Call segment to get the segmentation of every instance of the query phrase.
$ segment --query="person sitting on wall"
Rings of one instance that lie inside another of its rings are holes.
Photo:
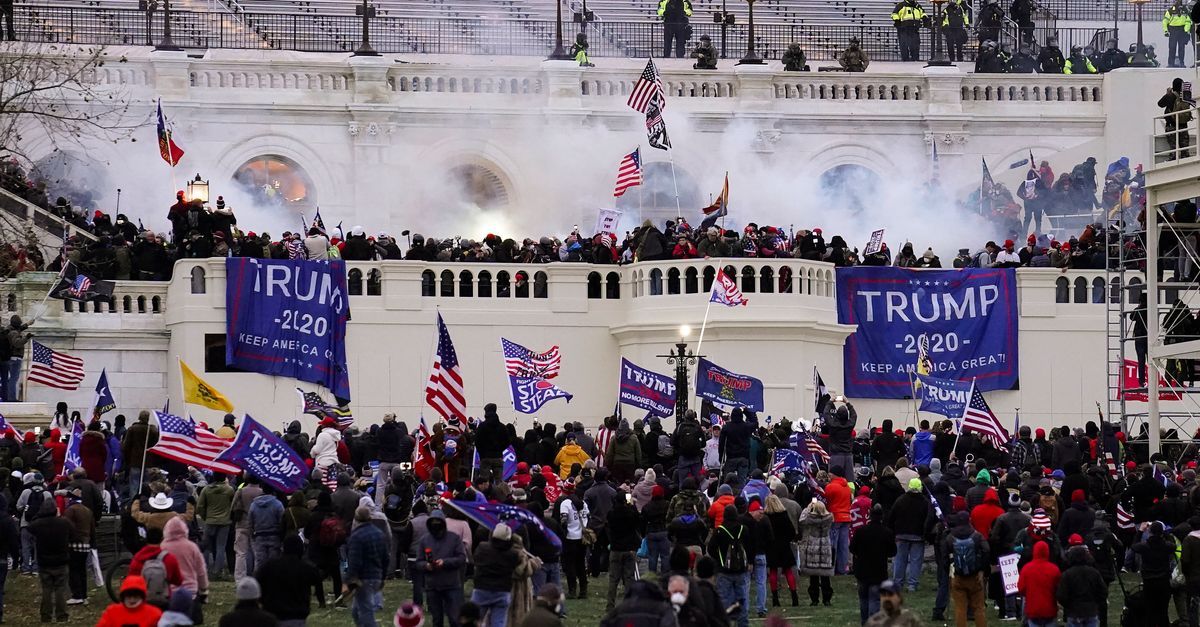
[[[806,56],[799,43],[791,43],[783,54],[781,59],[784,65],[784,71],[809,71],[810,69],[806,62]]]
[[[860,46],[860,40],[856,37],[850,37],[848,48],[841,53],[838,58],[839,63],[844,71],[851,72],[865,72],[870,62],[868,54]]]
[[[581,67],[594,67],[594,64],[590,62],[587,50],[589,45],[585,33],[577,33],[575,42],[572,46],[569,53]]]
[[[715,49],[708,35],[701,35],[700,40],[690,56],[698,61],[692,66],[696,69],[710,70],[717,69],[717,57]]]

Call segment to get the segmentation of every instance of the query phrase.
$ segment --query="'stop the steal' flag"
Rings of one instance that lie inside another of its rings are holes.
[[[723,269],[719,269],[714,279],[710,301],[732,307],[742,305],[747,305],[749,301],[745,298],[734,280],[724,273]]]
[[[346,324],[350,315],[345,262],[339,259],[317,261],[228,258],[226,262],[226,313],[227,319],[226,364],[243,370],[293,378],[323,385],[332,391],[340,406],[350,401],[350,390],[345,344]]]
[[[237,437],[225,452],[220,455],[217,460],[231,463],[260,478],[263,482],[284,493],[290,493],[303,488],[307,482],[309,471],[303,459],[284,441],[246,414]]]
[[[745,407],[759,412],[764,411],[764,390],[762,382],[758,379],[750,376],[736,373],[722,368],[701,357],[697,369],[696,393],[698,397],[709,400],[716,404],[733,407]]]
[[[873,398],[904,398],[911,395],[910,379],[922,349],[922,335],[928,340],[927,366],[933,376],[956,380],[976,379],[980,391],[1012,389],[1018,380],[1018,318],[1015,269],[1001,268],[919,271],[905,268],[859,267],[836,269],[838,323],[857,326],[847,339],[844,350],[844,394],[848,397]]]
[[[954,419],[960,418],[970,398],[972,385],[970,381],[963,382],[919,375],[916,379],[920,382],[921,400],[920,411],[926,411],[942,415]]]
[[[646,410],[655,416],[670,417],[675,412],[676,385],[674,379],[642,368],[622,357],[619,396],[620,402]]]
[[[510,388],[514,409],[520,413],[531,414],[539,410],[545,403],[558,398],[564,398],[569,403],[574,396],[547,380],[539,377],[529,377],[509,376]]]

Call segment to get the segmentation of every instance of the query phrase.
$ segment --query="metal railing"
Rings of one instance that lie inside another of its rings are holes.
[[[1136,21],[1136,6],[1127,0],[1039,0],[1040,3],[1055,14],[1059,20],[1092,20],[1113,22],[1115,10],[1117,21]],[[1168,0],[1154,0],[1143,6],[1143,18],[1146,25],[1153,29],[1153,25],[1161,22],[1163,14],[1172,3]]]
[[[1172,162],[1192,160],[1197,159],[1197,116],[1199,112],[1193,104],[1189,109],[1155,116],[1153,120],[1154,133],[1151,138],[1151,145],[1152,162],[1157,165]]]

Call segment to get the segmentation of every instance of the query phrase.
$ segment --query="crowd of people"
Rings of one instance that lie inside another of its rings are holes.
[[[1144,433],[1130,440],[1113,424],[1090,422],[1083,429],[1022,427],[1001,447],[973,432],[955,433],[950,420],[899,428],[890,420],[864,426],[852,403],[827,401],[818,420],[763,422],[755,412],[736,408],[724,419],[701,422],[689,411],[670,429],[657,416],[633,421],[609,415],[598,430],[536,423],[522,434],[489,403],[481,420],[451,417],[426,434],[387,413],[379,424],[346,427],[326,416],[311,435],[295,420],[281,437],[313,470],[306,488],[284,495],[253,475],[229,476],[159,457],[153,449],[160,433],[146,411],[127,427],[125,417],[88,423],[79,446],[81,465],[63,474],[73,416],[60,403],[50,429],[0,437],[0,550],[20,573],[39,577],[42,620],[68,620],[70,606],[88,602],[88,558],[101,517],[119,517],[121,541],[133,557],[117,601],[104,612],[100,626],[200,623],[212,581],[234,581],[237,603],[220,625],[303,625],[313,606],[348,605],[354,625],[375,626],[385,580],[411,581],[413,599],[396,610],[396,624],[530,626],[562,625],[576,599],[605,599],[604,625],[742,626],[782,605],[824,607],[837,603],[832,578],[854,577],[863,625],[920,625],[902,596],[928,592],[935,597],[931,620],[984,625],[992,612],[1036,624],[1106,625],[1111,603],[1138,608],[1148,625],[1166,627],[1173,607],[1178,620],[1200,619],[1200,495],[1195,478],[1200,446],[1175,444],[1151,456]],[[523,511],[486,526],[466,514],[467,506],[487,503]],[[1018,593],[1006,593],[999,558],[1018,555]],[[233,440],[240,425],[228,414],[214,435]],[[780,450],[796,451],[804,463],[776,462]],[[516,464],[503,460],[511,446]]]

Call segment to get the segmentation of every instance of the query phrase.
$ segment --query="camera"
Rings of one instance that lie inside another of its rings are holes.
[[[404,471],[411,471],[413,468],[413,464],[410,462],[402,462],[398,464],[399,468]]]

